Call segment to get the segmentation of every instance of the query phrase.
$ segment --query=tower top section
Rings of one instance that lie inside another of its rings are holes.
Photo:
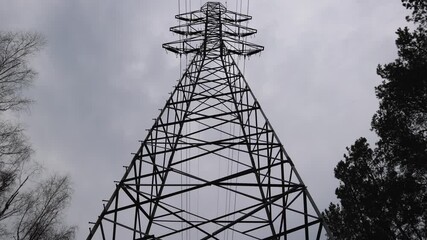
[[[180,24],[169,29],[171,31],[182,36],[179,40],[163,44],[163,48],[178,54],[205,53],[214,51],[220,54],[234,54],[248,56],[258,53],[264,50],[263,46],[251,43],[246,41],[246,37],[257,33],[257,30],[244,25],[245,22],[251,20],[251,16],[235,12],[229,10],[222,4],[218,2],[207,2],[198,10],[176,15],[175,18],[179,20]]]

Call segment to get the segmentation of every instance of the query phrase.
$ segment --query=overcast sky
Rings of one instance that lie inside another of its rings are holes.
[[[0,31],[37,31],[46,36],[47,44],[43,51],[33,58],[31,64],[40,74],[28,93],[36,102],[28,114],[19,114],[36,152],[35,158],[50,170],[71,175],[74,193],[66,221],[79,227],[77,239],[84,239],[88,233],[88,221],[95,221],[102,208],[101,200],[109,198],[114,189],[114,180],[119,180],[124,172],[123,166],[131,161],[131,153],[138,149],[138,140],[145,138],[146,128],[150,128],[179,76],[179,58],[161,48],[162,43],[174,40],[178,37],[168,31],[169,27],[177,24],[173,16],[178,13],[178,1],[114,1],[0,0]],[[398,0],[276,0],[262,1],[251,0],[248,13],[254,17],[249,26],[258,29],[258,34],[249,41],[265,46],[265,50],[261,55],[252,57],[246,63],[245,77],[301,175],[319,208],[323,210],[335,199],[334,190],[339,185],[333,174],[333,169],[345,152],[345,147],[351,145],[358,137],[365,136],[374,144],[376,136],[369,131],[371,118],[378,106],[374,90],[381,80],[376,74],[376,65],[390,62],[396,58],[395,32],[398,27],[405,26],[404,18],[408,13]],[[195,0],[190,3],[193,11],[206,1]],[[226,1],[229,8],[236,9],[236,0]],[[185,10],[185,0],[181,0],[181,13]],[[248,0],[243,0],[245,13]]]

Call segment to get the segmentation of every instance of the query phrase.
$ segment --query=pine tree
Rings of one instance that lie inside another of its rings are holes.
[[[376,88],[376,95],[380,102],[379,110],[373,117],[371,127],[380,137],[374,149],[370,148],[366,140],[362,138],[358,140],[349,149],[343,160],[339,162],[335,170],[335,177],[340,180],[340,184],[335,193],[340,200],[339,204],[331,204],[325,212],[325,218],[336,238],[341,239],[427,239],[427,233],[427,57],[427,2],[422,0],[403,0],[403,5],[412,11],[412,15],[406,19],[416,24],[416,29],[412,31],[408,28],[398,29],[396,43],[398,50],[398,57],[394,62],[378,66],[377,73],[383,78],[383,82]]]

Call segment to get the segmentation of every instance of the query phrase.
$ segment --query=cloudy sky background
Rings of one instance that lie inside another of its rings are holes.
[[[173,16],[178,13],[178,1],[112,1],[0,0],[0,31],[38,31],[46,37],[47,45],[30,63],[40,74],[28,93],[36,102],[29,113],[19,114],[35,150],[35,159],[45,165],[47,169],[71,175],[74,191],[73,200],[68,212],[67,221],[79,227],[78,240],[86,237],[90,221],[95,221],[102,208],[101,200],[109,198],[114,189],[114,180],[120,179],[131,158],[131,153],[138,149],[138,140],[145,138],[146,128],[150,128],[167,98],[179,76],[179,58],[161,48],[161,44],[178,38],[168,31],[169,27],[177,24]],[[334,191],[338,184],[332,170],[345,152],[345,147],[351,145],[359,136],[366,136],[374,145],[375,135],[369,131],[371,118],[378,106],[374,90],[381,80],[376,74],[376,66],[380,63],[388,63],[396,58],[395,33],[397,28],[406,25],[404,18],[408,13],[398,0],[303,0],[299,1],[281,0],[251,0],[248,13],[254,17],[249,26],[258,29],[258,34],[249,41],[265,46],[265,51],[259,56],[253,56],[246,63],[245,77],[309,189],[319,208],[323,211],[335,198]],[[206,1],[195,0],[191,4],[193,11]],[[229,0],[226,5],[234,11],[237,0]],[[181,12],[185,11],[185,0],[181,0]],[[243,0],[243,10],[245,13],[248,0]],[[191,1],[187,0],[188,9]]]

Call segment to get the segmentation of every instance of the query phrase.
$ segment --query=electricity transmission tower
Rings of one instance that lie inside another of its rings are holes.
[[[200,10],[176,15],[182,24],[169,29],[173,32],[183,36],[180,40],[164,44],[163,48],[178,54],[187,54],[191,56],[188,66],[139,149],[134,156],[99,217],[92,227],[88,239],[270,239],[320,239],[325,233],[325,226],[318,211],[303,182],[235,62],[233,56],[248,56],[261,52],[264,47],[245,41],[246,37],[255,34],[256,30],[243,25],[252,18],[247,15],[230,11],[218,2],[207,2]]]

